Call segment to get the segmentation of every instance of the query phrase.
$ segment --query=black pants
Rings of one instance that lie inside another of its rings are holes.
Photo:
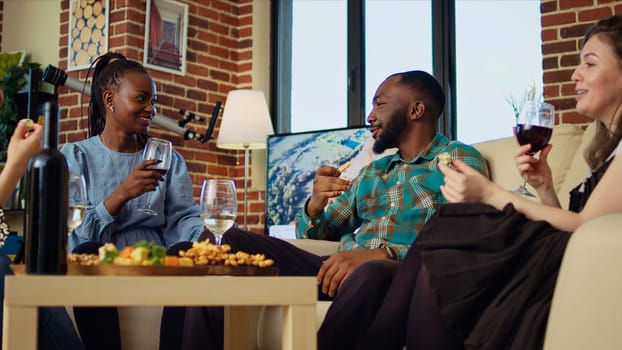
[[[429,283],[429,278],[426,267],[423,263],[416,242],[411,248],[396,273],[392,283],[374,317],[364,321],[369,322],[366,331],[358,334],[364,334],[356,348],[360,350],[385,349],[402,349],[405,345],[410,349],[424,349],[453,350],[464,349],[463,344],[447,326],[442,317],[432,290]],[[355,296],[349,299],[352,308],[369,301]]]

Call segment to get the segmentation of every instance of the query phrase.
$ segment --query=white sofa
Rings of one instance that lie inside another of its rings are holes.
[[[608,216],[585,224],[573,235],[564,258],[556,289],[547,331],[545,349],[549,350],[598,349],[622,349],[622,333],[618,330],[622,322],[622,265],[617,257],[622,250],[622,238],[618,238],[616,227],[622,226],[622,214]],[[556,126],[551,141],[554,147],[549,158],[555,178],[555,185],[563,206],[567,206],[567,193],[587,175],[588,169],[582,157],[583,151],[592,136],[590,127],[586,133],[580,126],[567,124]],[[123,349],[157,349],[161,308],[136,308],[120,309]],[[514,138],[504,138],[480,143],[474,145],[488,161],[492,179],[502,186],[509,189],[517,186],[521,180],[514,166],[513,153],[517,147]],[[252,314],[257,342],[257,349],[280,349],[281,310],[277,307],[257,307]],[[320,255],[327,255],[335,251],[336,242],[308,240],[293,240],[293,244]],[[319,326],[330,303],[319,301],[317,311],[317,326]]]

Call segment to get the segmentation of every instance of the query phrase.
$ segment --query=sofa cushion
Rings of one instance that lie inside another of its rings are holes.
[[[578,228],[572,235],[567,245],[557,279],[547,326],[544,346],[544,350],[615,349],[622,349],[622,333],[619,328],[622,323],[622,304],[619,299],[622,292],[622,265],[619,257],[622,250],[622,241],[620,237],[619,226],[622,221],[622,214],[612,214],[593,219]]]
[[[325,256],[332,255],[337,249],[339,245],[339,242],[335,241],[320,240],[312,239],[294,239],[290,240],[285,240],[295,246],[299,248],[312,253],[319,256]]]

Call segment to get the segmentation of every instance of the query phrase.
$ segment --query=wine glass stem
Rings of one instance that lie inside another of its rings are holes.
[[[216,245],[221,245],[222,243],[222,235],[215,235],[214,234],[215,238]]]
[[[151,209],[150,200],[150,193],[151,192],[147,193],[146,199],[146,203],[145,208],[147,209]]]
[[[527,174],[524,174],[522,177],[522,183],[521,187],[524,188],[526,188],[527,180]]]

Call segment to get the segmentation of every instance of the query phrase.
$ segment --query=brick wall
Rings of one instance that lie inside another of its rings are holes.
[[[558,112],[558,123],[574,123],[587,124],[592,120],[577,113],[575,107],[574,92],[575,84],[571,81],[571,76],[579,61],[580,46],[583,35],[588,27],[597,20],[616,14],[622,14],[622,1],[598,0],[559,0],[551,1],[543,0],[541,4],[542,26],[543,80],[545,97],[555,105]]]
[[[189,7],[188,39],[185,76],[153,70],[149,70],[157,85],[158,93],[157,109],[160,114],[176,119],[180,119],[179,108],[194,112],[206,119],[204,123],[189,123],[188,128],[201,134],[205,133],[214,105],[218,100],[224,104],[228,91],[235,89],[251,88],[252,49],[252,0],[183,0]],[[239,215],[238,224],[243,222],[244,166],[243,152],[220,150],[215,145],[218,132],[219,121],[213,139],[205,143],[194,140],[184,141],[182,136],[153,126],[150,130],[151,135],[172,140],[176,150],[184,156],[194,185],[194,194],[197,201],[202,181],[208,178],[234,178],[238,187]],[[110,0],[109,29],[109,50],[119,52],[131,59],[143,62],[146,0]],[[86,138],[88,98],[75,91],[63,87],[59,89],[59,101],[63,106],[61,142],[73,142]],[[263,192],[249,191],[249,212],[248,219],[249,229],[263,234],[264,221]],[[59,66],[62,70],[67,68],[69,0],[62,0],[61,15],[60,59]],[[87,70],[67,73],[83,82],[86,78]]]

